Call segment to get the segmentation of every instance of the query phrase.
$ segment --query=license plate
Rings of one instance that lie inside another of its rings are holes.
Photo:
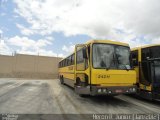
[[[123,91],[121,90],[117,90],[114,92],[118,93],[122,93]]]

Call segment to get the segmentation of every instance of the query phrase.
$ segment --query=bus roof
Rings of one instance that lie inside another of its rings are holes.
[[[85,43],[86,44],[99,43],[105,43],[112,44],[125,46],[129,46],[129,44],[121,42],[110,40],[90,40]],[[73,51],[72,53],[61,60],[60,63],[62,61],[71,55],[75,53]]]
[[[121,42],[110,40],[91,40],[87,42],[86,43],[86,44],[97,43],[103,43],[116,44],[125,46],[129,46],[129,44]]]
[[[152,44],[150,45],[145,45],[140,47],[136,47],[131,49],[132,51],[144,48],[148,48],[156,46],[160,46],[160,44]]]

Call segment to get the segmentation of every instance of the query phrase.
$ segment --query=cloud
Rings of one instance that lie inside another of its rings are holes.
[[[22,37],[17,36],[10,38],[8,41],[8,42],[11,46],[12,45],[19,47],[22,47],[23,50],[29,49],[33,49],[38,50],[40,48],[44,47],[48,45],[52,45],[52,43],[50,41],[46,40],[40,39],[36,41],[36,40],[29,39],[28,37]]]
[[[3,32],[4,31],[0,30],[0,54],[9,55],[11,55],[12,54],[11,49],[7,44],[3,37],[2,36]]]
[[[9,44],[10,45],[18,47],[22,48],[21,49],[21,51],[25,51],[29,50],[29,51],[31,50],[36,52],[37,53],[42,51],[42,52],[44,51],[43,48],[49,45],[53,45],[51,44],[53,43],[47,40],[43,39],[35,40],[27,38],[29,37],[24,37],[14,36],[16,37],[9,38],[7,41]],[[20,53],[20,50],[19,51]]]
[[[53,44],[50,40],[45,39],[33,40],[35,39],[30,39],[27,37],[14,36],[14,37],[9,38],[5,40],[5,43],[4,40],[1,40],[0,47],[0,51],[4,53],[2,54],[11,54],[15,51],[16,53],[23,54],[40,55],[47,56],[64,57],[64,55],[63,54],[59,54],[55,53],[51,50],[48,50],[46,47]],[[15,48],[16,46],[16,51],[12,49],[9,48]]]
[[[12,53],[10,47],[6,44],[4,40],[0,40],[0,54],[7,55],[12,55]]]
[[[19,27],[21,34],[29,36],[27,35],[30,35],[34,34],[34,31],[25,27],[22,25],[17,23],[16,25],[18,29]]]
[[[0,28],[0,34],[4,33],[3,32]]]
[[[50,41],[54,41],[54,38],[52,36],[48,36],[44,39],[46,39]]]
[[[74,51],[75,45],[71,45],[69,46],[63,45],[62,50],[66,52],[67,53],[72,53]]]
[[[37,1],[27,0],[22,1],[20,0],[14,0],[17,6],[15,12],[26,19],[26,20],[30,25],[30,29],[36,34],[41,34],[46,35],[50,34],[54,32],[63,32],[66,36],[70,36],[80,34],[84,34],[89,36],[93,38],[102,39],[109,39],[122,40],[130,36],[134,36],[138,37],[143,36],[147,39],[152,40],[158,38],[160,35],[160,15],[159,17],[160,1],[158,0],[133,0],[135,1],[127,0],[120,0],[122,1],[114,0],[100,0],[102,1],[96,0],[47,0],[43,1],[41,0]],[[121,33],[117,33],[117,29],[123,32]]]
[[[3,32],[0,28],[0,54],[9,55],[11,55],[16,52],[16,53],[23,54],[37,55],[50,56],[60,57],[64,57],[65,56],[61,53],[58,54],[52,51],[53,50],[48,50],[47,47],[51,45],[53,45],[54,38],[51,36],[46,36],[45,39],[39,39],[37,40],[31,39],[27,37],[13,36],[15,37],[7,38],[2,36],[3,34]]]

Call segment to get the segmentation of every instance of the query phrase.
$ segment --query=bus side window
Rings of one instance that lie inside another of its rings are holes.
[[[75,57],[73,53],[71,56],[71,65],[75,64],[74,63],[74,57]]]
[[[77,54],[77,64],[82,63],[83,63],[84,59],[83,58],[83,49],[82,49],[78,51]]]
[[[64,67],[67,66],[67,59],[65,59],[64,62]]]
[[[71,65],[71,56],[69,56],[68,61],[68,65]]]
[[[63,65],[62,67],[64,67],[64,60],[63,60],[62,64],[63,62],[62,66]]]
[[[65,66],[68,66],[68,56],[65,60]]]
[[[60,67],[62,67],[62,60],[60,63]]]
[[[132,54],[132,58],[133,66],[138,66],[138,50],[134,51],[132,51],[131,56]]]

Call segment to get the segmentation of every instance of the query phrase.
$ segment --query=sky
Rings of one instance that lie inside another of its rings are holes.
[[[75,45],[87,42],[89,40],[94,39],[111,40],[124,42],[129,44],[131,48],[148,44],[156,44],[160,43],[160,0],[0,0],[0,54],[12,55],[13,53],[26,54],[36,55],[65,57],[66,56],[73,52]]]

